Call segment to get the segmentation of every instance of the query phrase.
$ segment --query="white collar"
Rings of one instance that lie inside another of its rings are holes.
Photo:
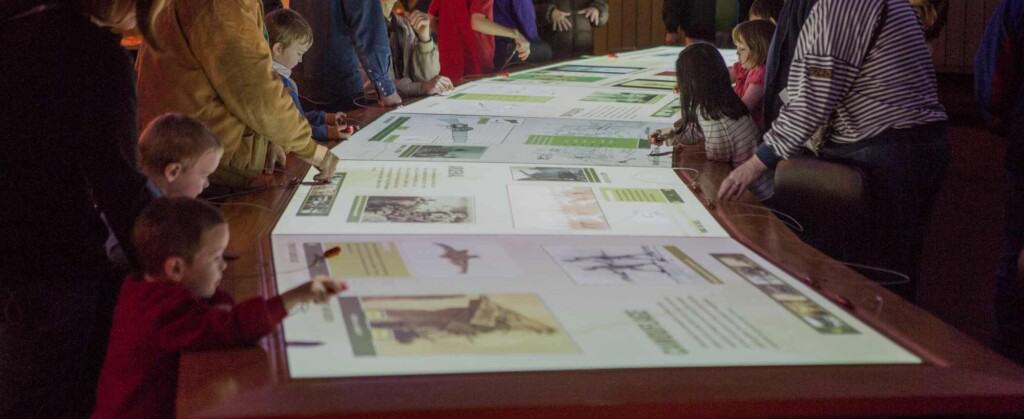
[[[273,62],[273,67],[272,65],[273,70],[282,76],[290,79],[290,77],[292,70],[276,62]]]

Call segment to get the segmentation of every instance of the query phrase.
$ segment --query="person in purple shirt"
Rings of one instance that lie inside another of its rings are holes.
[[[494,0],[493,7],[494,21],[499,24],[511,28],[518,29],[530,42],[530,55],[526,62],[535,63],[549,61],[552,54],[550,45],[540,39],[536,24],[536,13],[532,0]],[[515,44],[512,39],[495,37],[494,69],[499,72],[512,63],[519,62],[519,58],[515,55]]]

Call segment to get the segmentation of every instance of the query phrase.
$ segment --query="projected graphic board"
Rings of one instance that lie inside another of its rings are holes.
[[[372,160],[421,161],[428,160],[519,163],[617,165],[624,166],[671,167],[671,156],[652,156],[647,137],[650,132],[669,125],[664,124],[637,122],[569,120],[564,119],[438,115],[391,113],[379,118],[333,150],[344,160]],[[423,156],[422,147],[411,151],[415,145],[453,145],[486,146],[482,154],[470,153]]]
[[[300,187],[275,228],[275,234],[500,234],[609,235],[723,237],[728,235],[672,170],[652,168],[427,162],[343,161],[332,184]],[[413,153],[433,155],[456,154],[465,157],[482,153],[485,146],[418,146]]]
[[[284,325],[290,375],[296,378],[576,369],[717,366],[919,363],[919,359],[872,330],[851,315],[730,239],[516,236],[304,236],[278,235],[273,242],[280,291],[307,281],[311,275],[326,274],[347,278],[351,289],[337,299],[286,318]],[[324,261],[318,256],[335,245],[342,248],[341,256]]]
[[[650,156],[647,133],[672,124],[679,116],[679,96],[673,93],[676,48],[664,48],[588,58],[469,83],[447,96],[427,98],[377,119],[333,151],[343,159],[330,184],[298,187],[273,232],[273,261],[280,292],[323,274],[346,279],[352,289],[327,303],[289,316],[283,324],[291,378],[314,378],[547,370],[721,366],[913,364],[921,360],[731,238],[669,166],[671,158]],[[735,51],[722,51],[728,66],[735,62]],[[339,247],[339,255],[324,259],[325,251]]]
[[[444,96],[429,97],[402,108],[402,113],[471,115],[505,117],[530,117],[539,118],[550,117],[574,119],[655,122],[667,124],[674,122],[674,118],[654,115],[663,107],[677,97],[670,91],[653,91],[649,89],[624,89],[620,87],[585,87],[485,82],[467,84]]]
[[[507,76],[492,77],[485,80],[487,82],[521,84],[551,84],[589,86],[596,86],[607,85],[618,81],[631,74],[642,72],[647,70],[646,66],[585,65],[569,64],[558,64],[531,70],[514,73]]]

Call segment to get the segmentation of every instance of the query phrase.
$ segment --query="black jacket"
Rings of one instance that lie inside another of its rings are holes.
[[[69,272],[107,266],[104,245],[108,232],[99,215],[102,210],[130,259],[135,259],[128,235],[135,217],[151,199],[143,177],[137,169],[136,99],[131,59],[119,44],[119,37],[95,25],[70,5],[10,19],[39,2],[17,0],[0,5],[0,66],[5,74],[0,79],[0,194],[0,284],[8,277],[44,272]]]

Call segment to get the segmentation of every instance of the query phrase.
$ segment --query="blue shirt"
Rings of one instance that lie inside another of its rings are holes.
[[[326,118],[326,113],[322,111],[304,111],[299,95],[297,86],[294,81],[284,74],[277,73],[288,92],[298,112],[306,118],[311,128],[313,139],[319,141],[328,141],[328,131],[329,127]]]

